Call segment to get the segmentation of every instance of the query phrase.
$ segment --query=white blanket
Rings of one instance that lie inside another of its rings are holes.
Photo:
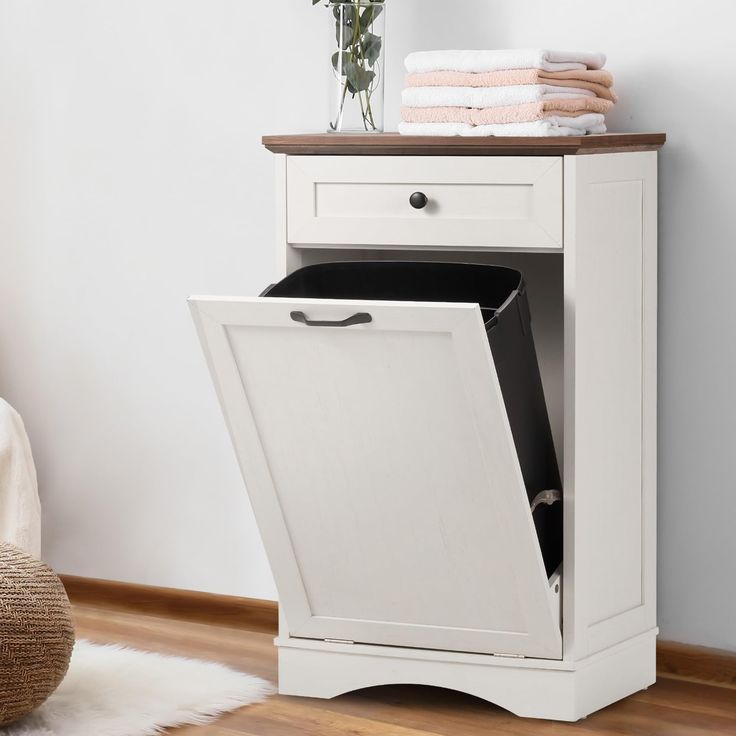
[[[415,52],[408,55],[405,61],[406,70],[410,73],[418,73],[440,71],[484,72],[513,69],[524,69],[533,68],[548,71],[560,71],[580,69],[601,69],[605,64],[606,58],[604,54],[585,52],[570,52],[539,49],[510,49],[508,50],[444,50]]]
[[[470,87],[409,87],[402,91],[402,104],[408,107],[451,107],[484,108],[514,105],[553,99],[569,99],[583,96],[588,97],[596,97],[595,93],[590,90],[563,87],[541,84],[535,85],[516,85],[480,88]]]
[[[40,504],[37,487],[36,473],[29,442],[21,417],[8,403],[0,398],[0,540],[17,546],[37,558],[41,557],[41,525]]]
[[[598,114],[592,114],[575,118],[552,117],[542,120],[528,122],[485,125],[475,126],[463,123],[414,123],[400,122],[398,126],[399,133],[403,135],[426,136],[475,136],[479,137],[498,136],[542,137],[577,136],[588,134],[601,134],[606,132],[606,127],[603,122],[603,116]],[[570,122],[580,120],[580,118],[597,118],[600,122],[588,120],[588,126]]]

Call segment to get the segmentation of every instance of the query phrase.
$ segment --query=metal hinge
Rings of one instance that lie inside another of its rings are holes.
[[[493,653],[493,656],[497,657],[508,658],[521,659],[525,658],[525,655],[514,654],[504,653]]]
[[[553,489],[538,492],[531,503],[530,509],[532,514],[540,504],[550,505],[562,501],[562,494],[559,490]]]
[[[326,638],[322,640],[328,643],[341,644],[351,644],[349,645],[355,644],[353,640],[338,639],[332,638]]]

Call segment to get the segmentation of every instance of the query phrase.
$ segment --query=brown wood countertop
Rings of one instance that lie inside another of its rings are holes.
[[[665,133],[609,133],[598,135],[559,137],[462,137],[406,136],[395,133],[348,134],[330,133],[263,136],[262,143],[267,149],[275,153],[298,155],[352,155],[491,156],[514,155],[552,156],[658,150],[664,145],[666,137]]]

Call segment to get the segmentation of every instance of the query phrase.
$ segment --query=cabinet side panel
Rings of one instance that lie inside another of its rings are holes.
[[[276,256],[274,282],[278,281],[303,265],[301,254],[288,243],[287,227],[288,199],[288,189],[287,185],[288,177],[286,154],[275,154],[275,224]]]
[[[652,628],[655,624],[654,542],[656,383],[656,153],[599,154],[566,160],[567,201],[575,200],[566,212],[566,367],[575,380],[566,385],[568,406],[565,442],[572,455],[565,460],[565,490],[569,503],[567,520],[568,550],[573,557],[571,568],[573,599],[568,599],[567,654],[578,659]]]

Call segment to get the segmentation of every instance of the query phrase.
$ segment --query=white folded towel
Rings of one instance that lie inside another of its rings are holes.
[[[578,136],[588,134],[601,134],[606,132],[606,127],[604,123],[591,124],[586,127],[572,127],[568,123],[575,118],[560,117],[528,122],[499,124],[475,126],[463,123],[412,123],[400,122],[398,126],[399,133],[403,135],[426,136],[458,136],[479,137],[502,136],[537,137]],[[604,119],[602,115],[593,114],[589,117]]]
[[[542,49],[510,49],[508,50],[444,50],[415,52],[408,55],[405,61],[406,70],[410,73],[419,73],[435,71],[486,72],[502,70],[535,68],[550,71],[560,71],[580,69],[600,69],[605,65],[606,57],[600,53],[555,51]]]
[[[409,87],[402,91],[402,105],[409,107],[452,107],[483,108],[514,105],[552,99],[567,99],[577,97],[596,97],[595,93],[590,90],[541,84],[536,85],[519,85],[477,88],[473,87]]]

